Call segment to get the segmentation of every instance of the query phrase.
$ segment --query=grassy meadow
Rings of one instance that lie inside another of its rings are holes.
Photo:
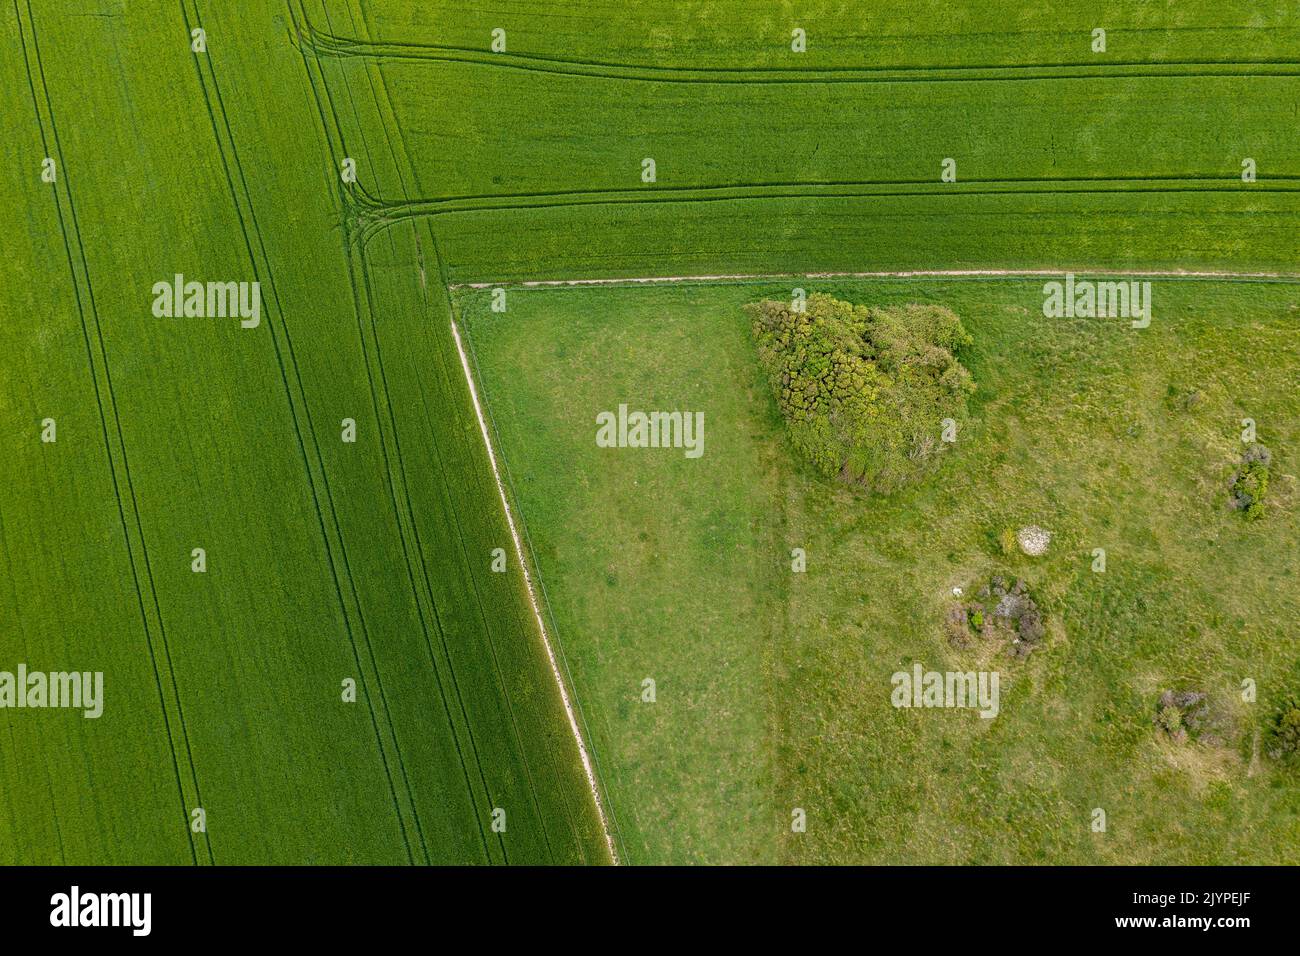
[[[1293,776],[1263,755],[1262,729],[1282,695],[1300,684],[1296,466],[1299,285],[1155,280],[1151,327],[1137,330],[1121,319],[1045,319],[1041,280],[803,282],[849,301],[877,304],[927,302],[954,308],[975,340],[963,359],[978,384],[971,421],[933,477],[885,499],[824,481],[791,459],[775,404],[759,372],[742,304],[790,295],[789,284],[755,283],[509,290],[507,313],[491,313],[487,291],[464,290],[457,298],[556,628],[585,708],[630,861],[977,863],[1297,863],[1300,811]],[[1047,643],[1022,661],[987,643],[953,648],[942,627],[954,586],[970,590],[997,573],[1024,579],[1047,615]],[[986,721],[970,711],[894,709],[890,676],[919,662],[928,670],[999,670],[1002,712]],[[596,448],[595,414],[618,407],[705,411],[705,454],[692,461],[679,450]],[[1159,691],[1186,685],[1208,691],[1232,717],[1226,745],[1172,744],[1153,725]],[[1228,507],[1227,483],[1241,454],[1241,418],[1253,418],[1275,461],[1268,516],[1252,523]],[[1047,556],[1004,555],[999,531],[1031,524],[1054,532]],[[808,812],[807,833],[790,832],[793,807]],[[791,572],[791,549],[806,550],[807,571]],[[1258,701],[1241,702],[1242,679],[1256,681]],[[1107,832],[1091,832],[1091,812],[1106,810]],[[641,701],[643,678],[656,680],[656,702]],[[1093,572],[1093,548],[1106,549],[1106,571]]]

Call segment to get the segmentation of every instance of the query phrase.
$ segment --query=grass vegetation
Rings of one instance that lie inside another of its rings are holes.
[[[1293,332],[1300,304],[1296,284],[1155,282],[1151,327],[1137,331],[1124,319],[1045,319],[1040,280],[1004,280],[812,282],[809,290],[886,308],[914,303],[953,309],[973,339],[962,358],[977,383],[969,420],[941,469],[887,497],[827,480],[794,455],[751,337],[746,303],[790,297],[789,286],[769,283],[510,290],[508,313],[491,313],[487,291],[463,291],[458,298],[554,619],[589,719],[628,857],[635,862],[1297,863],[1300,811],[1293,772],[1268,756],[1276,716],[1300,679],[1296,539],[1297,348]],[[945,628],[960,586],[971,600],[994,577],[1025,581],[1045,632],[1033,655],[1012,656],[1007,635],[954,643]],[[618,406],[706,411],[706,454],[693,461],[671,451],[596,448],[593,416]],[[1000,670],[1001,714],[990,721],[963,710],[898,710],[890,705],[890,674],[919,664],[934,670]],[[1268,511],[1250,522],[1232,507],[1231,480],[1242,458],[1242,418],[1253,418],[1273,457]],[[1213,703],[1222,741],[1175,741],[1156,724],[1163,692],[1191,690]],[[1004,530],[1031,525],[1053,533],[1047,553],[1037,559],[1002,541]],[[790,833],[792,807],[808,811],[807,833]],[[657,702],[641,702],[640,682],[655,677]],[[792,572],[791,549],[806,550],[807,571]],[[1095,807],[1107,811],[1107,832],[1090,830]],[[1256,702],[1242,700],[1245,678],[1257,684]]]

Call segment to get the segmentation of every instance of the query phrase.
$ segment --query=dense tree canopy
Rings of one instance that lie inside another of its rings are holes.
[[[790,302],[765,301],[748,305],[761,361],[770,378],[792,442],[797,451],[821,473],[887,493],[920,475],[941,449],[945,418],[960,426],[967,414],[967,399],[974,389],[972,379],[953,352],[971,342],[957,315],[944,307],[925,305],[879,308],[856,305],[822,294],[812,294],[801,311],[794,311]]]

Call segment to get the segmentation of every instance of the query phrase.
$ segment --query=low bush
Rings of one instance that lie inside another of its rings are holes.
[[[1300,759],[1300,696],[1293,694],[1286,697],[1274,717],[1270,729],[1269,754],[1276,759],[1293,760]]]
[[[1197,741],[1206,745],[1223,746],[1236,735],[1230,715],[1214,702],[1208,693],[1192,689],[1162,691],[1158,700],[1154,722],[1173,742]]]
[[[1233,476],[1230,489],[1234,508],[1243,512],[1248,519],[1255,520],[1263,516],[1263,501],[1267,493],[1270,474],[1271,453],[1264,445],[1253,444],[1244,452],[1241,465]]]

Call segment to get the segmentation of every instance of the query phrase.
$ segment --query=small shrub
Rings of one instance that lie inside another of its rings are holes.
[[[1012,556],[1018,551],[1018,540],[1016,530],[1008,527],[1003,529],[1000,533],[998,539],[999,548],[1003,556]]]
[[[945,626],[950,642],[959,647],[969,646],[971,633],[968,612],[963,604],[958,603],[950,606],[946,617]]]
[[[1167,387],[1165,399],[1166,405],[1171,411],[1180,412],[1189,412],[1193,411],[1203,404],[1205,397],[1203,393],[1196,389],[1187,389],[1171,383]]]
[[[1155,724],[1175,741],[1181,743],[1190,739],[1208,745],[1223,746],[1235,735],[1232,720],[1221,708],[1217,707],[1206,692],[1188,689],[1180,691],[1164,690],[1158,699]]]
[[[1264,445],[1252,444],[1243,455],[1242,463],[1233,476],[1230,489],[1234,509],[1242,511],[1247,519],[1256,520],[1263,516],[1263,501],[1267,493],[1270,474],[1271,453]]]
[[[1266,466],[1271,465],[1271,452],[1267,447],[1256,443],[1249,446],[1243,456],[1243,463],[1248,464],[1258,462]]]
[[[1158,725],[1167,733],[1171,735],[1177,735],[1182,728],[1182,713],[1176,706],[1170,705],[1159,709],[1156,720]]]
[[[1041,612],[1036,606],[1025,611],[1019,621],[1019,634],[1021,641],[1033,645],[1039,643],[1045,635],[1045,628]]]
[[[1276,759],[1295,760],[1300,756],[1300,696],[1292,694],[1285,699],[1274,717],[1270,730],[1269,754]]]

